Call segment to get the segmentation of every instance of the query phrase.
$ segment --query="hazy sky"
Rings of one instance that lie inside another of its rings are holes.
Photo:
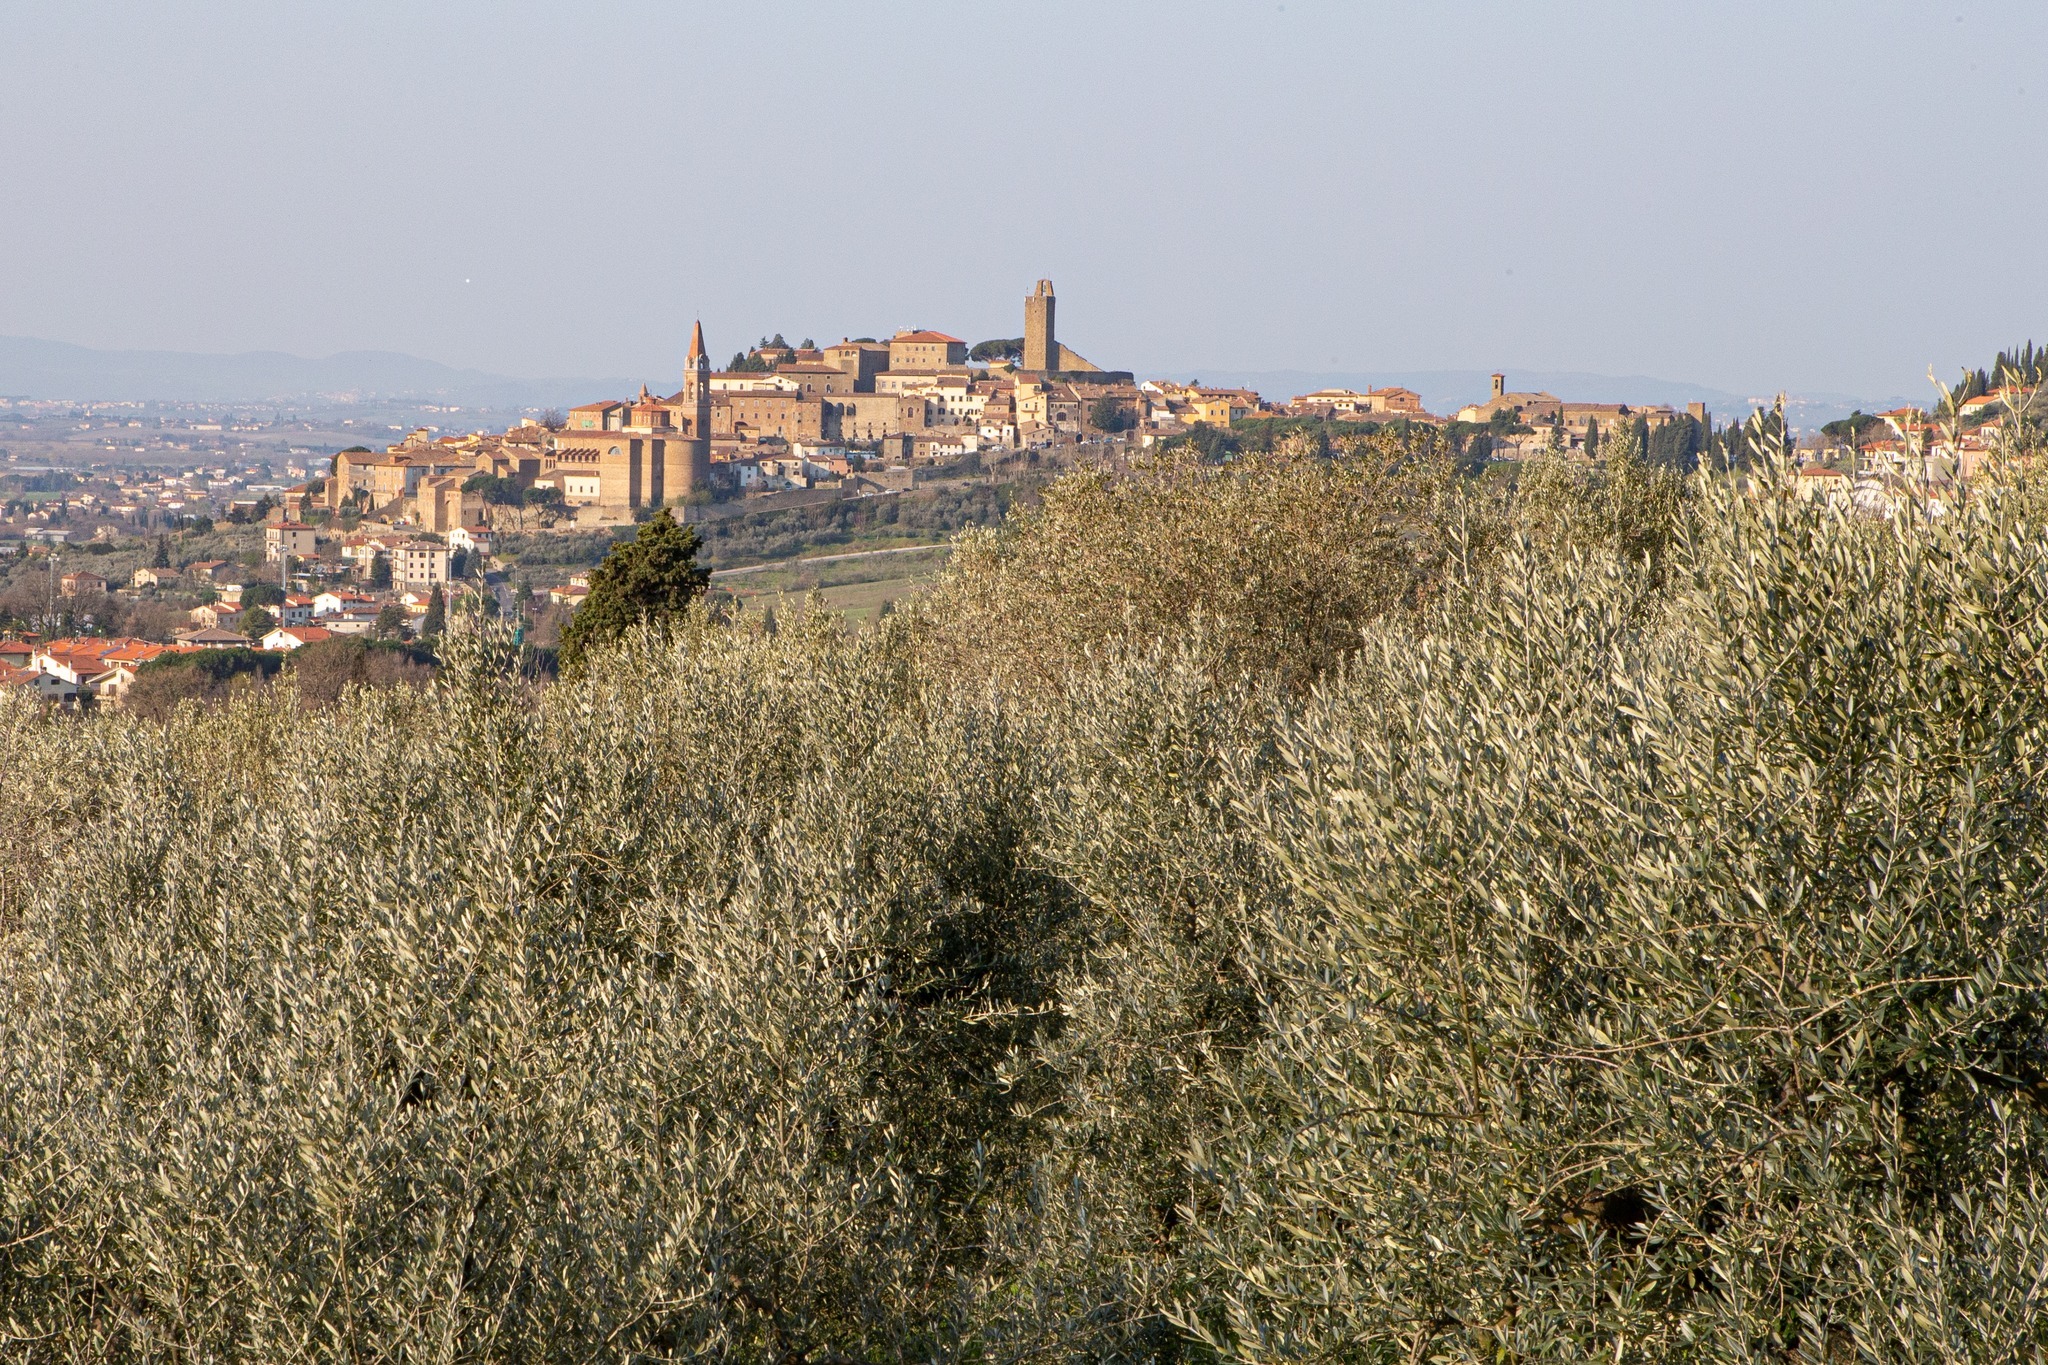
[[[0,331],[102,346],[214,351],[391,349],[513,375],[671,375],[698,314],[718,358],[769,331],[829,340],[922,324],[973,340],[1021,333],[1021,300],[1041,274],[1056,280],[1061,338],[1100,364],[1187,375],[1205,368],[1349,370],[1514,367],[1653,375],[1732,388],[1918,393],[1930,363],[1947,373],[2028,335],[2048,341],[2048,283],[2039,248],[2048,219],[2048,5],[1829,3],[1123,3],[766,3],[56,3],[0,0]]]

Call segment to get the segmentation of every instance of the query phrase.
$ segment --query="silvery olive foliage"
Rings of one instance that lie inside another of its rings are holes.
[[[158,726],[9,720],[7,763],[94,775],[95,796],[5,946],[0,1011],[0,1357],[57,1360],[532,1360],[828,1357],[881,1349],[919,1359],[957,1351],[959,1279],[973,1279],[988,1147],[1012,1120],[985,1077],[1044,1003],[1028,995],[1072,900],[1053,878],[1019,867],[1013,790],[1040,780],[995,708],[970,704],[903,724],[912,697],[883,637],[854,643],[815,617],[772,634],[697,626],[672,644],[642,635],[587,684],[524,695],[494,626],[450,636],[445,683],[428,694],[358,692],[310,725],[280,693]]]
[[[1280,780],[1234,792],[1291,887],[1260,939],[1261,1029],[1220,1090],[1223,1120],[1199,1136],[1179,1325],[1234,1359],[2031,1360],[2042,1354],[2048,1281],[2048,995],[2044,995],[2048,590],[2042,503],[2029,490],[1988,488],[1942,517],[1856,523],[1823,506],[1707,485],[1690,537],[1673,546],[1661,614],[1644,625],[1624,561],[1511,555],[1491,596],[1465,604],[1464,630],[1375,641],[1368,697],[1341,680],[1285,726]]]
[[[358,690],[313,713],[282,686],[158,723],[0,705],[0,1000],[0,1359],[35,1361],[2002,1361],[2039,1359],[2048,1340],[2048,983],[2043,983],[2048,500],[2028,474],[1881,521],[1779,494],[1768,449],[1746,477],[1653,478],[1620,453],[1603,472],[1537,471],[1541,496],[1505,510],[1426,477],[1426,511],[1286,515],[1288,486],[1390,491],[1388,468],[1203,470],[1197,485],[1265,518],[1220,587],[1206,543],[1229,529],[1168,489],[1095,483],[1017,523],[930,599],[855,635],[814,612],[633,634],[569,683],[531,688],[502,626],[458,618],[431,689]],[[1299,658],[1259,635],[1247,574],[1320,604]],[[1346,539],[1370,583],[1314,592],[1304,556]],[[1072,584],[1129,554],[1134,527],[1152,548],[1130,594]],[[999,665],[988,652],[1020,621],[1028,656]]]
[[[1048,488],[1036,510],[956,538],[950,570],[931,594],[928,649],[939,666],[994,676],[1015,687],[1057,686],[1072,672],[1075,657],[1111,645],[1182,639],[1199,624],[1209,651],[1227,671],[1277,675],[1303,685],[1355,649],[1360,623],[1416,608],[1442,588],[1456,555],[1490,543],[1484,529],[1498,521],[1497,510],[1458,493],[1454,464],[1433,438],[1404,441],[1386,432],[1350,440],[1344,458],[1323,458],[1308,437],[1287,437],[1276,449],[1210,465],[1189,449],[1140,456],[1135,471],[1079,471]]]

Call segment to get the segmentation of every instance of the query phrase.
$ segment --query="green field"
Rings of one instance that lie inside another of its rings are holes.
[[[815,557],[785,561],[737,573],[721,574],[713,579],[713,592],[727,594],[754,609],[777,607],[805,597],[814,590],[822,594],[826,608],[863,624],[876,618],[885,605],[898,602],[932,580],[944,564],[951,547],[940,545],[847,557]]]

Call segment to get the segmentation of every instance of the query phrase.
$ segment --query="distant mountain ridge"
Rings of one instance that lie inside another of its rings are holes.
[[[0,337],[0,396],[50,399],[224,403],[403,400],[509,410],[566,406],[636,392],[640,378],[513,378],[388,351],[353,351],[312,359],[275,351],[217,354],[145,350],[105,350],[36,338]],[[1395,385],[1417,390],[1428,410],[1445,416],[1488,395],[1491,375],[1479,370],[1387,371],[1308,371],[1186,367],[1169,372],[1216,385],[1252,387],[1272,401],[1328,387],[1362,389]],[[1738,420],[1774,395],[1748,395],[1656,377],[1516,370],[1507,372],[1511,391],[1546,390],[1570,401],[1707,404],[1718,421]],[[1834,393],[1789,394],[1788,413],[1795,428],[1807,430],[1855,410],[1880,411],[1914,401],[1899,397],[1873,398]]]
[[[293,400],[358,401],[404,399],[494,408],[562,407],[635,391],[640,380],[577,378],[520,379],[455,367],[396,352],[358,351],[311,359],[274,351],[216,354],[139,350],[104,350],[35,338],[0,337],[0,396],[49,399],[247,403]]]
[[[1491,372],[1472,370],[1321,372],[1289,370],[1260,371],[1197,368],[1179,371],[1210,385],[1251,387],[1270,401],[1284,401],[1296,395],[1331,387],[1357,389],[1399,386],[1418,392],[1427,411],[1449,417],[1465,404],[1482,402],[1489,396]],[[1718,424],[1739,420],[1775,400],[1775,393],[1745,395],[1691,383],[1644,376],[1615,376],[1581,372],[1510,370],[1505,372],[1509,391],[1546,391],[1569,402],[1667,404],[1681,409],[1690,402],[1704,402]],[[1875,398],[1828,392],[1787,394],[1788,419],[1795,429],[1808,430],[1858,410],[1869,412],[1888,410],[1916,400],[1901,397]]]

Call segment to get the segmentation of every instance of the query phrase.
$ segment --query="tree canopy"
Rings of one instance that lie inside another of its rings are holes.
[[[1091,404],[1089,410],[1089,424],[1097,430],[1112,433],[1123,431],[1135,424],[1135,419],[1126,406],[1112,395],[1104,394],[1097,397]]]
[[[478,492],[487,504],[499,506],[516,506],[522,502],[524,491],[516,480],[482,471],[471,476],[461,485],[464,492]]]
[[[665,507],[643,522],[633,540],[616,544],[590,576],[589,592],[562,634],[561,657],[565,670],[579,670],[593,649],[619,638],[637,624],[669,620],[683,612],[708,586],[709,571],[695,563],[701,540],[695,528],[677,523]]]
[[[1000,360],[1021,360],[1024,352],[1025,338],[1014,338],[985,340],[972,347],[969,354],[972,361],[985,362]]]
[[[446,603],[442,589],[437,585],[430,593],[427,607],[422,619],[419,633],[422,638],[429,638],[441,634],[446,625]]]

